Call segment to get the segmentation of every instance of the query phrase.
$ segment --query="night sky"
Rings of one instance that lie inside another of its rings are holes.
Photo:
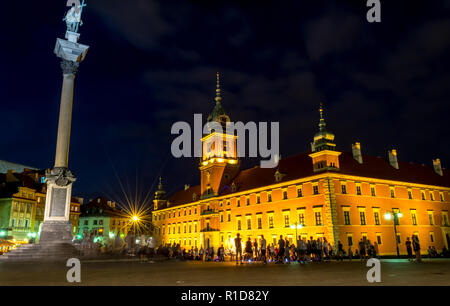
[[[338,151],[351,151],[351,144],[360,140],[363,154],[387,157],[387,149],[397,148],[399,160],[432,165],[432,158],[440,158],[444,168],[450,165],[449,139],[450,55],[450,1],[382,1],[382,23],[368,23],[366,19],[366,0],[344,1],[209,1],[87,0],[87,8],[83,11],[80,43],[90,45],[90,49],[76,76],[69,168],[79,177],[74,186],[74,194],[89,197],[104,195],[123,202],[119,178],[127,193],[138,193],[142,197],[149,191],[153,192],[159,175],[163,176],[166,192],[173,193],[187,184],[196,185],[200,180],[197,158],[172,158],[169,147],[175,136],[170,135],[170,126],[177,121],[193,122],[193,113],[202,113],[205,119],[214,106],[216,70],[221,72],[223,106],[233,121],[280,121],[280,149],[282,157],[309,151],[313,135],[317,131],[319,102],[324,102],[327,128],[335,133]],[[40,168],[53,167],[62,78],[59,61],[53,53],[56,37],[64,38],[65,24],[62,19],[67,9],[65,0],[51,1],[4,1],[0,23],[1,59],[0,87],[1,115],[0,159]],[[243,161],[243,169],[260,163],[257,159]]]

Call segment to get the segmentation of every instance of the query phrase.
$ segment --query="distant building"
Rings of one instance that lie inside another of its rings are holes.
[[[17,173],[13,170],[9,170],[4,173],[0,173],[0,230],[1,236],[22,241],[26,239],[37,238],[40,226],[44,219],[45,201],[46,194],[45,171],[25,168],[23,172]],[[73,230],[76,234],[78,226],[78,216],[80,212],[80,205],[79,200],[72,198],[70,217],[73,225]],[[3,166],[12,164],[3,162]]]
[[[117,207],[115,202],[102,197],[97,197],[82,206],[81,214],[79,217],[79,226],[78,233],[81,237],[84,233],[88,236],[92,234],[96,237],[112,238],[118,235],[125,237],[130,229],[131,225],[130,218],[122,210]]]
[[[413,236],[419,237],[422,252],[426,253],[428,246],[434,246],[438,250],[450,247],[450,227],[448,213],[450,205],[450,171],[442,167],[439,159],[433,160],[433,167],[398,161],[396,150],[390,150],[385,158],[363,155],[359,142],[353,145],[350,153],[336,150],[335,135],[326,128],[322,107],[320,107],[319,131],[314,135],[310,151],[282,159],[276,168],[254,168],[242,170],[236,152],[236,136],[214,132],[202,138],[203,156],[199,162],[200,184],[192,187],[188,186],[167,198],[160,185],[154,199],[153,223],[163,243],[178,243],[184,248],[212,246],[216,248],[221,245],[229,249],[234,249],[234,239],[239,232],[244,241],[257,239],[264,235],[268,243],[276,244],[281,234],[295,244],[296,235],[309,239],[325,238],[335,247],[340,240],[346,250],[351,246],[354,250],[361,239],[377,243],[381,255],[396,254],[396,239],[401,253],[406,254],[405,241]],[[231,121],[221,105],[219,88],[215,107],[208,119],[223,123]],[[218,137],[225,142],[222,151],[213,148],[211,144]],[[394,221],[391,216],[401,216]],[[394,222],[397,230],[395,235]]]

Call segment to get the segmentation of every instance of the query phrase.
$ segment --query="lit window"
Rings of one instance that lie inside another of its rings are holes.
[[[347,209],[345,212],[344,210],[344,224],[346,225],[350,225],[350,213]]]
[[[443,216],[442,221],[443,219],[443,224],[444,226],[448,226],[448,215],[446,211],[442,216]]]
[[[269,228],[273,228],[274,227],[273,216],[274,215],[269,215],[268,218],[268,226]]]
[[[299,219],[299,224],[304,225],[305,225],[305,215],[304,210],[300,210],[299,213],[298,217]]]
[[[315,211],[315,216],[316,226],[321,226],[322,224],[321,212],[317,211],[316,213]]]
[[[357,195],[361,195],[361,187],[358,183],[356,186],[356,191]]]
[[[348,245],[348,246],[352,246],[353,244],[353,239],[352,235],[347,235]]]
[[[432,211],[428,211],[429,223],[430,225],[434,225],[433,211],[432,213]]]
[[[377,244],[381,245],[379,244],[382,244],[381,233],[377,233],[376,235],[377,243]]]
[[[417,225],[417,219],[416,210],[411,210],[411,215],[412,223],[413,225]]]
[[[318,187],[318,185],[313,185],[313,194],[315,195],[319,194]]]
[[[380,220],[379,211],[374,211],[374,217],[375,225],[380,225]]]
[[[341,183],[341,190],[342,194],[346,194],[347,193],[346,184],[345,183]]]
[[[302,187],[298,187],[297,190],[297,195],[298,197],[302,197]]]
[[[289,227],[290,225],[289,219],[289,215],[290,214],[286,213],[284,215],[284,223],[285,227]]]
[[[360,224],[362,225],[366,225],[365,212],[363,211],[358,212],[360,213]]]

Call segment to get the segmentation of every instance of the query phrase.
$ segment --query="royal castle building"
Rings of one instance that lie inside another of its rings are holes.
[[[178,243],[184,248],[213,246],[217,249],[221,245],[232,250],[237,232],[245,241],[250,237],[252,241],[264,235],[268,243],[276,243],[281,234],[294,242],[296,235],[309,238],[324,237],[335,246],[341,240],[345,250],[351,245],[355,250],[359,241],[364,238],[377,243],[381,255],[396,255],[396,238],[401,255],[406,253],[405,240],[415,234],[419,237],[422,253],[426,253],[429,246],[434,246],[439,252],[443,247],[450,248],[450,229],[448,215],[450,204],[450,172],[442,167],[439,159],[433,160],[432,167],[399,161],[395,149],[390,150],[385,158],[362,155],[360,142],[353,144],[350,152],[341,151],[336,147],[334,134],[327,129],[321,105],[318,133],[314,134],[311,151],[280,159],[277,167],[242,169],[236,153],[237,136],[213,132],[202,139],[203,155],[199,164],[200,184],[192,187],[188,186],[167,198],[161,182],[155,195],[152,220],[161,243]],[[215,106],[207,121],[217,121],[223,125],[231,120],[221,105],[220,87],[218,83]],[[218,139],[224,140],[220,151],[209,143]]]

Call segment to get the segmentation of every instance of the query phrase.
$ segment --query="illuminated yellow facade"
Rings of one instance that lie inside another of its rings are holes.
[[[215,152],[209,141],[221,135],[209,135],[203,138],[203,157],[200,162],[201,184],[193,187],[188,186],[167,199],[160,194],[154,199],[153,223],[162,243],[178,243],[184,248],[213,246],[217,248],[221,245],[232,251],[235,236],[239,232],[245,242],[249,237],[252,241],[264,235],[268,243],[276,243],[280,235],[294,241],[296,235],[308,238],[325,237],[334,247],[340,240],[346,251],[350,246],[354,251],[361,238],[377,242],[380,255],[391,255],[396,253],[396,247],[393,220],[384,217],[394,213],[402,216],[396,225],[398,246],[401,254],[406,254],[405,240],[415,234],[419,237],[422,252],[426,254],[428,246],[434,246],[439,252],[444,247],[449,248],[450,234],[448,211],[450,204],[450,173],[441,167],[440,160],[433,160],[433,167],[397,161],[397,151],[389,150],[388,159],[361,154],[361,145],[355,142],[351,152],[336,151],[333,134],[325,129],[325,122],[321,106],[319,132],[314,136],[310,152],[281,159],[275,169],[252,168],[245,170],[239,170],[240,163],[234,152]],[[209,119],[220,122],[229,121],[216,97],[216,107]],[[231,147],[236,148],[236,136],[223,135],[224,147],[230,147],[229,141],[234,141]],[[290,226],[302,224],[302,228],[295,230]]]

